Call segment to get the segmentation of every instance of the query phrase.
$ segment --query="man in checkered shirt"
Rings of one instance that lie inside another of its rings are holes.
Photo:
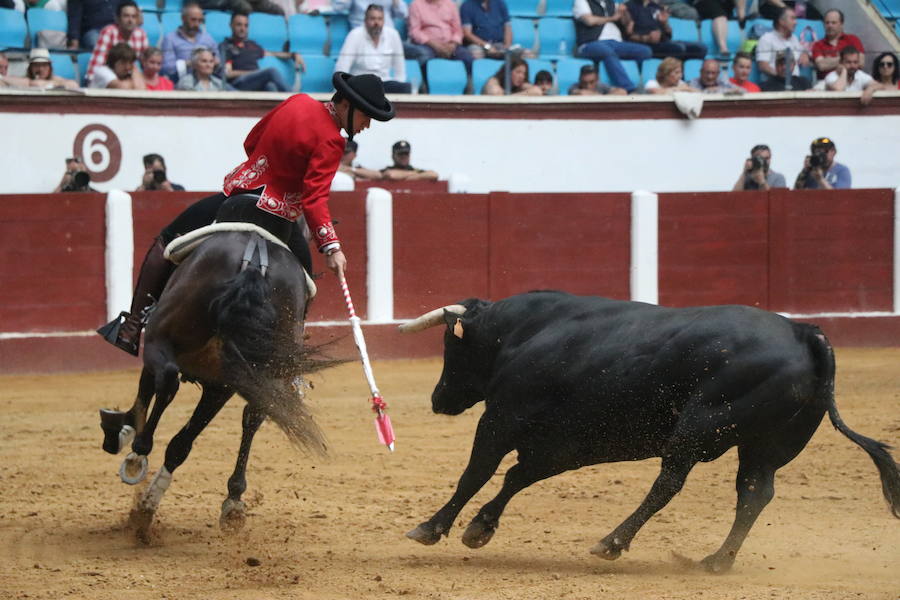
[[[95,68],[105,64],[109,49],[117,43],[126,43],[134,49],[136,54],[140,55],[148,46],[148,40],[145,31],[138,26],[140,19],[140,11],[136,3],[132,0],[123,0],[118,6],[116,12],[115,23],[108,25],[101,30],[98,40],[93,50],[87,71],[87,80],[91,78]]]

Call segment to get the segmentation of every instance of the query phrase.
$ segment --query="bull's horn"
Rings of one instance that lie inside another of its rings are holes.
[[[403,324],[399,326],[399,330],[404,333],[411,333],[421,331],[440,324],[443,322],[443,314],[445,310],[460,315],[464,314],[466,310],[465,306],[458,304],[449,305],[430,311],[411,321]]]

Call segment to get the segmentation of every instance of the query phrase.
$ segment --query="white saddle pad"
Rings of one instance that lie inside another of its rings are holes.
[[[223,223],[215,223],[202,227],[178,237],[168,244],[164,252],[164,257],[175,264],[180,264],[193,250],[214,233],[232,231],[255,232],[268,241],[289,250],[286,244],[266,230],[254,224],[238,222],[225,222]],[[317,288],[309,274],[303,269],[307,285],[309,301],[316,296]]]

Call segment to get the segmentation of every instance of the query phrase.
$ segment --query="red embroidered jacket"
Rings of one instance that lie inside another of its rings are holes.
[[[223,190],[226,195],[263,188],[257,207],[291,221],[296,221],[301,215],[305,216],[318,249],[339,241],[332,224],[328,204],[330,186],[343,154],[345,141],[328,108],[320,102],[304,94],[298,94],[287,99],[263,117],[246,138],[244,146],[248,159],[225,176]]]

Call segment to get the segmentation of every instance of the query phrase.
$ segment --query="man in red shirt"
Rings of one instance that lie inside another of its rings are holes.
[[[749,80],[749,78],[752,68],[753,58],[750,54],[743,52],[737,52],[733,61],[733,70],[734,76],[729,79],[731,83],[751,93],[760,92],[760,87],[755,83]]]
[[[815,42],[811,48],[813,60],[817,71],[818,79],[822,80],[825,76],[836,68],[840,62],[840,53],[843,48],[849,46],[855,47],[861,54],[865,53],[864,46],[857,36],[844,33],[844,14],[839,9],[829,9],[824,16],[825,37]]]
[[[368,128],[371,120],[387,121],[394,117],[394,108],[385,96],[381,79],[371,74],[353,76],[337,71],[332,79],[336,90],[331,102],[322,103],[304,94],[292,95],[263,117],[251,131],[244,142],[247,159],[225,176],[222,193],[201,200],[189,207],[160,233],[146,255],[135,290],[130,313],[123,312],[113,321],[98,330],[109,342],[136,356],[139,348],[140,336],[149,308],[162,292],[175,266],[163,257],[165,246],[177,236],[217,221],[245,220],[264,225],[285,241],[307,271],[311,271],[310,251],[296,221],[304,216],[317,248],[325,257],[327,267],[340,277],[346,269],[347,261],[330,217],[328,198],[331,182],[339,166],[346,143],[340,132],[345,130],[350,138]]]

